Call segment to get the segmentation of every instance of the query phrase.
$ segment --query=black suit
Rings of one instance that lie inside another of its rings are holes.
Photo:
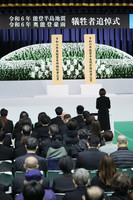
[[[24,163],[26,158],[30,156],[32,156],[36,157],[37,161],[38,159],[39,166],[39,170],[41,170],[45,172],[47,171],[47,169],[46,160],[43,158],[39,156],[38,156],[34,153],[28,153],[24,155],[17,158],[16,159],[14,163],[14,170],[17,171],[25,171],[24,167],[23,166]]]
[[[64,125],[63,120],[62,122],[61,116],[58,116],[52,119],[51,120],[51,124],[57,124],[60,128],[60,126]]]
[[[13,122],[11,120],[7,119],[7,123],[3,130],[5,133],[12,133],[13,131]]]
[[[99,163],[101,159],[104,155],[108,155],[106,153],[102,152],[101,152],[96,148],[91,148],[86,151],[79,153],[78,157],[77,158],[76,164],[76,168],[84,168],[88,170],[93,170],[98,169]]]
[[[25,174],[19,174],[21,175],[17,175],[17,176],[13,178],[12,183],[12,193],[14,197],[16,194],[20,194],[23,190],[25,177]],[[49,189],[49,180],[47,178],[43,177],[42,180],[43,178],[43,185],[45,189]]]
[[[77,122],[77,124],[79,127],[83,125],[82,124],[84,121],[82,115],[83,114],[80,114],[78,115],[72,119],[75,119]]]
[[[82,195],[85,195],[86,187],[77,187],[74,191],[66,193],[63,199],[64,200],[82,200]]]
[[[75,187],[72,180],[72,174],[70,173],[67,173],[63,174],[59,176],[53,180],[53,188],[54,192],[59,192],[63,193],[74,190],[75,188]]]
[[[12,147],[8,147],[2,144],[0,144],[0,160],[13,160],[14,158],[14,152]]]
[[[101,127],[101,130],[109,130],[110,128],[109,112],[109,110],[107,110],[111,107],[110,104],[110,100],[109,98],[105,96],[100,96],[102,97],[97,98],[96,103],[96,107],[98,110],[98,119],[100,123]]]

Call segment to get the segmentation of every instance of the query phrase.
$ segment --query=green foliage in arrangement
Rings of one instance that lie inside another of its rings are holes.
[[[36,45],[33,45],[22,48],[11,53],[1,59],[0,66],[0,80],[47,80],[52,78],[52,61],[51,48],[51,44],[40,44]],[[126,53],[114,48],[109,46],[96,44],[96,76],[98,79],[111,78],[133,78],[133,57]],[[62,51],[63,59],[63,79],[84,79],[84,43],[64,43],[63,46],[63,53]]]

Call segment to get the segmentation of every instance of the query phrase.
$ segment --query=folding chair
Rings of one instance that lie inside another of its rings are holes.
[[[48,170],[46,174],[46,176],[49,180],[50,181],[50,185],[54,184],[53,183],[53,179],[61,175],[62,174],[64,173],[60,170]]]

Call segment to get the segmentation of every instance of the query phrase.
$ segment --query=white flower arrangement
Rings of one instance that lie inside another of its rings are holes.
[[[0,66],[0,80],[20,80],[39,79],[43,79],[43,80],[52,78],[52,61],[51,48],[51,44],[39,44],[37,45],[33,45],[22,48],[11,53],[1,59]],[[133,57],[124,52],[109,46],[96,44],[96,78],[122,78],[133,77]],[[63,46],[63,64],[62,62],[63,70],[63,79],[84,79],[84,64],[85,66],[84,57],[84,44],[82,43],[75,44],[65,43]]]

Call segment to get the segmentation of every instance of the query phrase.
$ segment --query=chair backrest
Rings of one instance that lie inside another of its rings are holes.
[[[11,160],[1,160],[0,163],[0,172],[4,172],[8,171],[12,172],[13,170],[13,164]]]
[[[48,170],[46,174],[46,176],[49,180],[50,181],[50,185],[54,184],[53,183],[53,179],[61,175],[62,174],[64,173],[60,170]]]
[[[63,200],[63,196],[64,198],[65,193],[55,193],[56,196],[58,200]]]
[[[76,164],[77,158],[72,158],[73,164],[73,169],[77,168],[76,167]]]
[[[47,159],[47,162],[48,170],[59,170],[59,168],[58,164],[59,158],[50,158],[52,159]]]
[[[133,168],[117,168],[118,173],[119,172],[123,172],[128,174],[131,179],[133,176]]]
[[[90,180],[91,182],[92,178],[96,176],[98,170],[88,170],[90,176]]]
[[[7,186],[11,186],[13,177],[12,172],[0,172],[0,184],[3,184]]]

